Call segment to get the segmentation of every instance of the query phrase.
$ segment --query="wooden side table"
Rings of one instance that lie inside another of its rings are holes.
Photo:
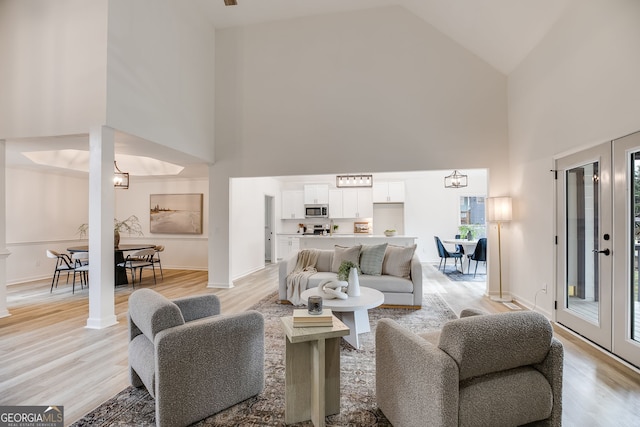
[[[349,328],[334,316],[332,327],[293,328],[293,317],[281,317],[282,326],[286,336],[285,391],[285,423],[290,424],[311,419],[315,427],[325,427],[325,416],[340,413],[340,338],[349,334]]]

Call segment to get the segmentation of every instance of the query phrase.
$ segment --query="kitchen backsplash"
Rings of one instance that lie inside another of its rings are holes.
[[[329,229],[331,224],[331,220],[323,219],[319,219],[315,220],[311,219],[306,219],[299,222],[291,221],[282,221],[280,234],[299,234],[299,227],[301,226],[306,227],[307,231],[312,230],[315,225],[319,225],[326,226],[323,228]],[[334,234],[354,234],[354,223],[357,222],[359,223],[365,220],[333,220],[333,224],[338,226],[337,230],[334,229]],[[367,221],[371,224],[373,221]],[[372,229],[371,225],[368,229]]]

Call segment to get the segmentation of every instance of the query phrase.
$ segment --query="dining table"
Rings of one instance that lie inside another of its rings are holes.
[[[145,249],[155,248],[156,244],[144,243],[135,243],[131,244],[120,244],[114,248],[114,263],[115,273],[114,277],[115,281],[115,285],[128,285],[128,280],[125,268],[118,265],[125,262],[125,252],[142,250]],[[81,252],[89,252],[89,245],[79,245],[71,247],[67,248],[68,253]]]
[[[469,255],[473,253],[478,242],[477,239],[470,240],[464,239],[443,239],[442,242],[446,244],[455,245],[461,245],[464,249],[465,255]],[[462,263],[462,272],[464,275],[464,269]],[[467,273],[469,275],[469,265]]]

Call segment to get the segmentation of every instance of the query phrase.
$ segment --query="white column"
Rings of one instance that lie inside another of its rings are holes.
[[[10,253],[6,247],[6,162],[6,140],[0,140],[0,181],[3,185],[0,185],[0,317],[5,317],[10,315],[10,314],[7,308],[6,275],[6,260]]]
[[[113,227],[114,213],[114,190],[113,183],[114,161],[114,130],[105,126],[91,129],[90,136],[89,211],[89,315],[86,328],[101,329],[118,323],[115,313],[114,282],[114,231]]]
[[[231,247],[229,235],[230,226],[229,207],[229,177],[224,168],[219,162],[209,167],[209,225],[208,248],[208,288],[233,288],[230,272],[230,259]]]

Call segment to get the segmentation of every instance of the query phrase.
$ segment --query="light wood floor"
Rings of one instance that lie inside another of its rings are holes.
[[[126,309],[128,297],[132,291],[130,287],[119,287],[115,290],[118,325],[102,330],[85,329],[88,310],[86,288],[71,295],[71,286],[62,284],[51,295],[48,280],[9,286],[8,293],[10,316],[0,320],[0,405],[64,405],[66,424],[71,423],[128,386]],[[562,330],[556,330],[565,347],[564,400],[564,426],[640,426],[640,375]],[[166,270],[164,279],[154,286],[147,275],[140,287],[151,287],[169,298],[191,295],[214,293],[221,298],[223,312],[243,311],[277,289],[277,266],[272,265],[238,281],[233,289],[206,289],[207,272]],[[456,313],[467,307],[481,308],[491,312],[510,311],[507,307],[483,297],[484,284],[468,282],[451,282],[430,266],[425,266],[425,292],[439,293]]]

